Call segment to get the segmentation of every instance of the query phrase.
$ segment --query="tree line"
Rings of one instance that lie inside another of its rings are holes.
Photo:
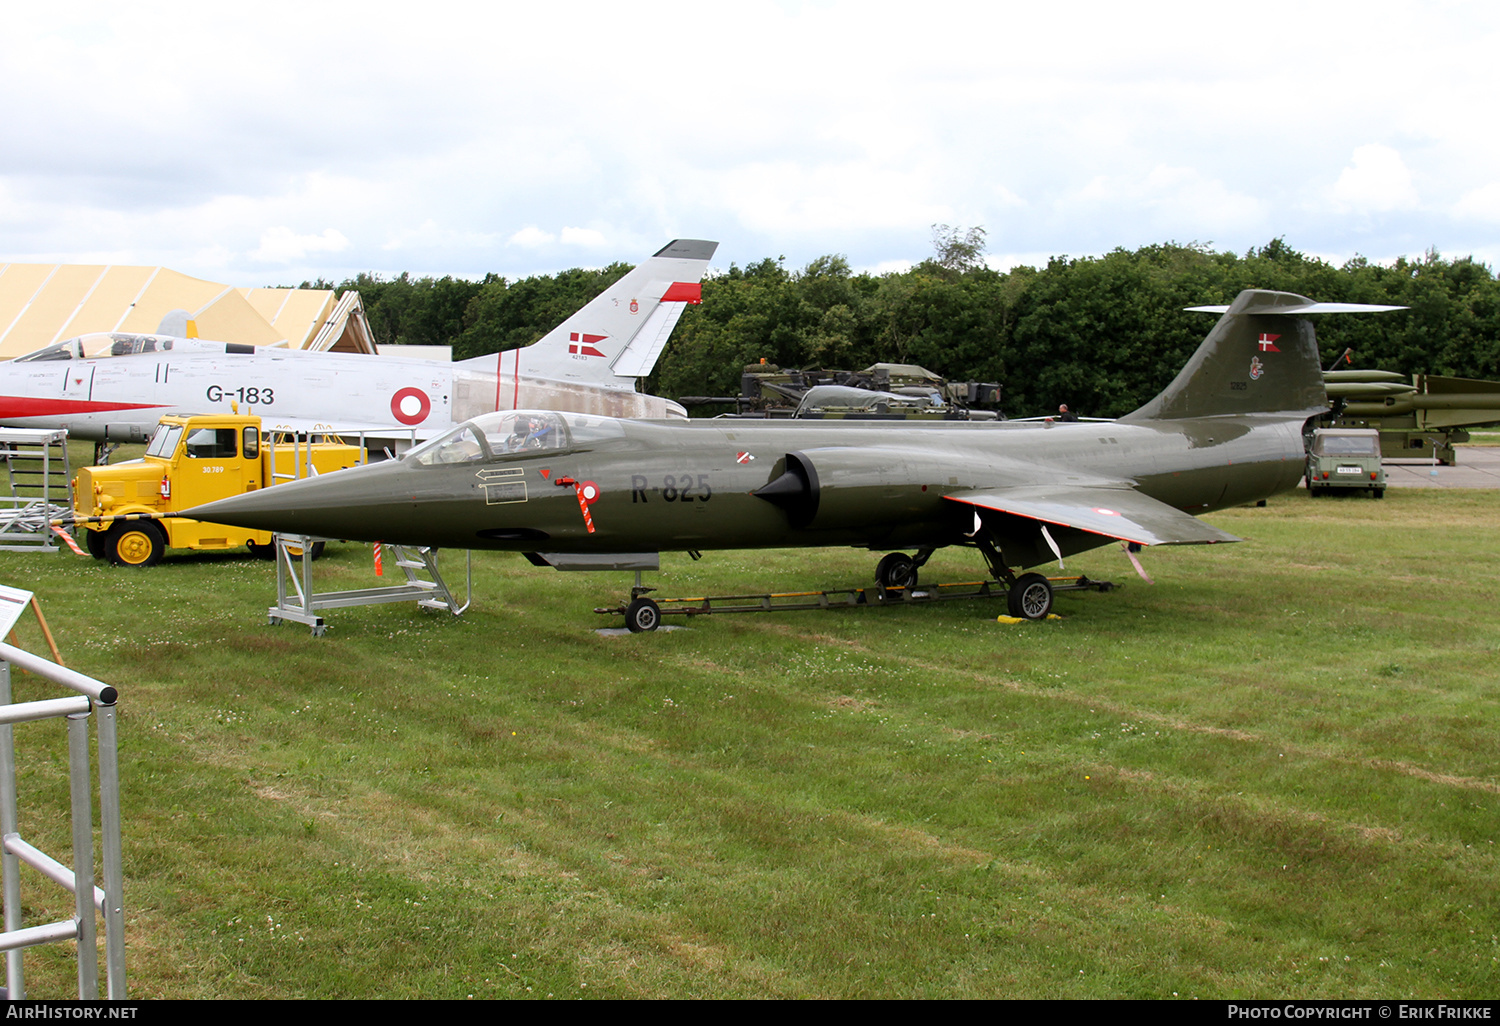
[[[983,230],[936,234],[935,255],[903,273],[854,273],[843,256],[821,256],[799,270],[771,257],[704,279],[701,306],[688,308],[645,388],[663,396],[737,394],[743,366],[763,360],[785,367],[862,368],[876,362],[917,363],[947,378],[1000,382],[1008,416],[1026,416],[1052,411],[1063,401],[1085,416],[1118,416],[1155,395],[1179,370],[1213,324],[1211,315],[1185,312],[1184,307],[1228,303],[1245,287],[1297,292],[1319,301],[1403,305],[1411,309],[1383,315],[1318,318],[1318,336],[1325,367],[1350,347],[1356,367],[1500,379],[1500,283],[1487,266],[1468,257],[1449,260],[1434,252],[1382,266],[1357,258],[1338,267],[1296,251],[1279,239],[1241,255],[1173,242],[1083,258],[1055,257],[1044,267],[995,272],[980,262]],[[623,275],[630,265],[618,263],[596,270],[577,269],[516,280],[358,276],[335,286],[322,281],[303,286],[360,290],[377,343],[452,345],[455,360],[530,344]]]

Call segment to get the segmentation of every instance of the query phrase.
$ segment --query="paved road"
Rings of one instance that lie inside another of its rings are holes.
[[[1426,461],[1383,461],[1388,487],[1442,488],[1500,488],[1500,446],[1464,446],[1457,446],[1457,466],[1435,466]]]
[[[1457,446],[1455,466],[1434,466],[1429,463],[1384,461],[1384,466],[1388,485],[1393,487],[1444,488],[1500,488],[1500,447],[1484,446]]]

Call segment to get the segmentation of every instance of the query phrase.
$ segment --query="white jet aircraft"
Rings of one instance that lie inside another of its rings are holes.
[[[700,302],[702,277],[718,243],[677,239],[646,260],[551,332],[530,346],[454,363],[268,348],[162,335],[99,333],[68,340],[0,364],[0,425],[67,429],[72,436],[106,443],[149,439],[161,415],[241,412],[259,415],[268,431],[361,433],[368,439],[390,439],[400,449],[488,411],[538,408],[632,418],[686,417],[680,404],[636,391],[636,380],[650,372],[686,305]]]

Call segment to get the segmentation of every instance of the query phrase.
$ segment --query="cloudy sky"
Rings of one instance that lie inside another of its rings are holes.
[[[990,263],[998,268],[1172,240],[1240,252],[1282,235],[1292,247],[1339,262],[1357,254],[1379,261],[1432,249],[1500,264],[1500,5],[1440,0],[1226,4],[1193,3],[703,2],[334,4],[301,2],[8,5],[0,45],[0,261],[155,264],[234,285],[286,284],[363,272],[511,276],[642,258],[675,236],[720,240],[717,267],[784,255],[790,267],[836,252],[861,269],[901,268],[931,253],[932,223],[986,228]]]

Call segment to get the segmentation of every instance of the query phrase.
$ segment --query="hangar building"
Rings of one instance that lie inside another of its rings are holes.
[[[0,360],[13,358],[65,340],[93,332],[159,333],[163,318],[175,311],[187,311],[188,328],[172,332],[220,341],[313,350],[376,353],[371,333],[358,292],[350,290],[337,300],[332,289],[240,288],[191,277],[163,267],[138,266],[0,263]]]

